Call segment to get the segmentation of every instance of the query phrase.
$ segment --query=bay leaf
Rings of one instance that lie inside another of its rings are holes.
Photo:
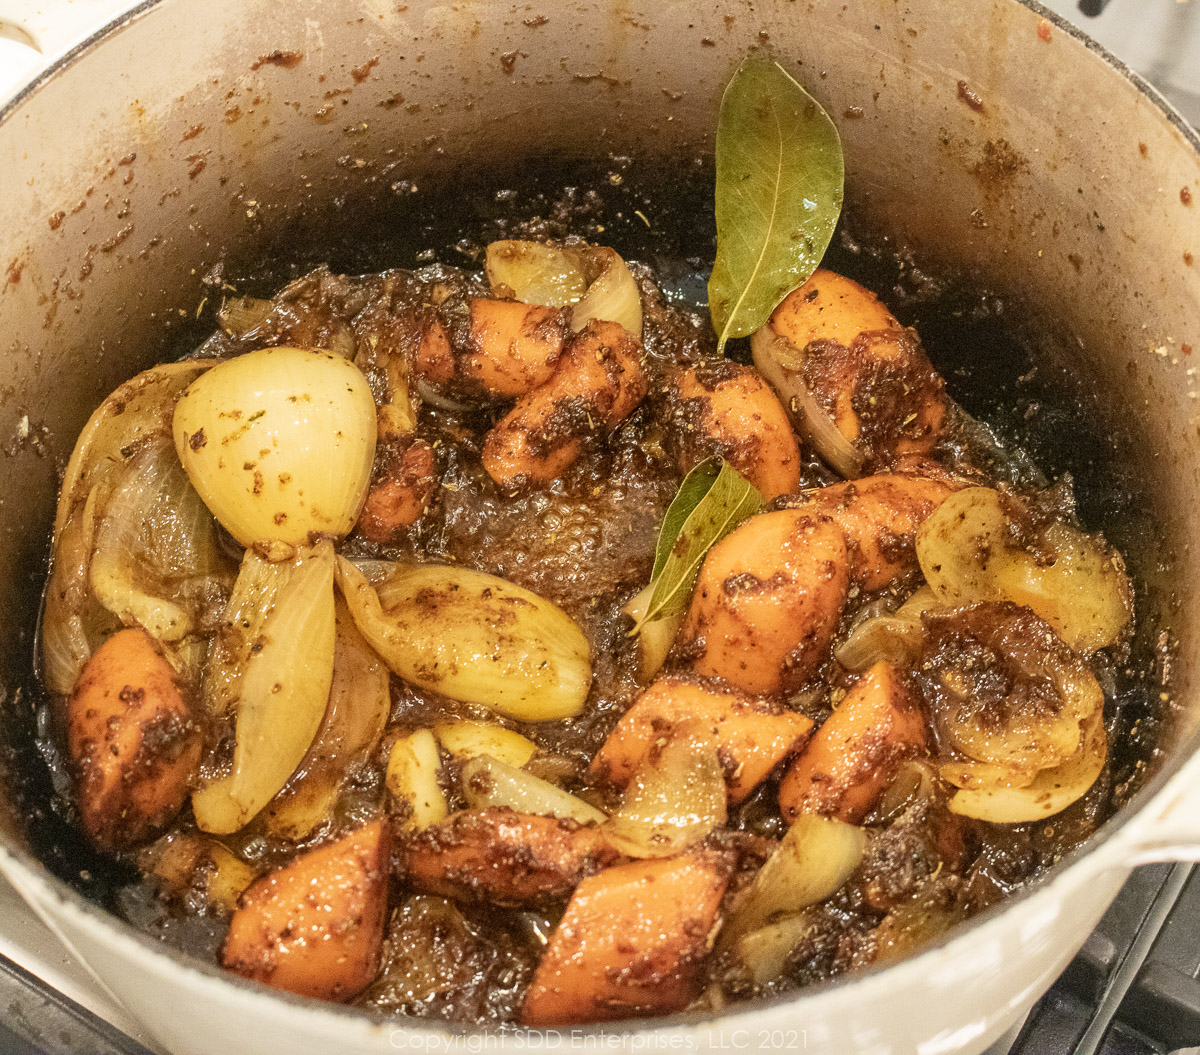
[[[720,469],[720,459],[708,458],[697,464],[686,474],[668,508],[661,525],[656,546],[655,559],[651,578],[652,582],[658,579],[685,522],[699,503],[707,494],[718,476]]]
[[[835,125],[820,105],[776,62],[753,55],[744,60],[725,89],[720,108],[716,141],[716,193],[717,254],[708,288],[712,321],[722,350],[728,338],[748,336],[765,323],[776,306],[815,271],[830,242],[843,204],[844,165],[840,139]]]
[[[661,529],[657,551],[665,554],[660,567],[657,557],[650,601],[645,614],[634,629],[635,635],[646,624],[658,618],[682,612],[687,605],[701,562],[709,550],[744,521],[762,508],[764,500],[759,491],[728,462],[721,461],[719,469],[701,494],[703,484],[714,463],[710,461],[698,465],[684,480]]]

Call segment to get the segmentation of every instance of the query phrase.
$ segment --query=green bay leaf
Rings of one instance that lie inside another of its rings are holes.
[[[710,459],[694,468],[683,481],[660,530],[650,602],[634,633],[647,623],[664,616],[679,614],[686,607],[703,558],[714,545],[762,508],[764,500],[760,492],[728,462],[721,461],[719,471]]]
[[[747,336],[765,323],[776,306],[815,271],[833,235],[842,206],[844,167],[840,138],[835,125],[820,105],[777,62],[752,56],[745,59],[727,86],[721,103],[716,140],[716,194],[717,254],[708,288],[712,321],[722,349],[729,338]]]
[[[659,531],[651,580],[655,581],[660,577],[663,568],[687,519],[699,503],[708,493],[718,476],[720,463],[718,459],[708,458],[694,466],[685,476],[665,515]]]

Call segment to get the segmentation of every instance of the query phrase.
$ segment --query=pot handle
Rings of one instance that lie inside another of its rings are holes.
[[[138,0],[32,0],[0,0],[0,37],[23,44],[40,55],[39,63],[31,75],[70,50],[122,13],[137,5]]]
[[[1168,784],[1162,797],[1162,804],[1151,807],[1154,811],[1144,822],[1135,824],[1119,864],[1129,867],[1158,862],[1200,862],[1200,754],[1189,762]]]

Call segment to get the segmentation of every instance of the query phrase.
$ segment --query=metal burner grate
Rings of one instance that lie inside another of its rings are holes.
[[[1200,1055],[1200,1011],[1200,870],[1191,865],[1158,865],[1137,869],[1069,968],[1033,1010],[1014,1038],[992,1047],[990,1055]]]

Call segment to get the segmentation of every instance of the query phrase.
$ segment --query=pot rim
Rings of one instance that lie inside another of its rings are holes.
[[[719,1013],[692,1011],[668,1016],[564,1026],[562,1031],[518,1026],[438,1021],[413,1017],[393,1017],[288,993],[240,976],[163,943],[91,901],[53,874],[32,854],[0,835],[0,869],[27,901],[29,887],[38,888],[71,917],[72,923],[122,947],[121,951],[149,967],[183,969],[195,984],[215,987],[213,992],[253,1003],[269,1000],[314,1023],[336,1024],[344,1039],[352,1026],[363,1041],[383,1033],[462,1037],[566,1032],[571,1040],[620,1036],[691,1027],[727,1027],[785,1006],[801,1011],[806,1003],[853,984],[862,992],[882,985],[881,978],[907,974],[920,976],[945,947],[981,939],[982,933],[999,930],[1003,918],[1022,905],[1031,910],[1050,903],[1104,871],[1141,862],[1136,854],[1150,843],[1156,818],[1172,798],[1187,792],[1200,793],[1200,731],[1198,727],[1185,739],[1174,757],[1148,780],[1124,807],[1048,872],[899,962],[872,967],[779,995],[745,1001]],[[1200,134],[1151,83],[1074,25],[1036,0],[1012,0],[1069,36],[1150,100],[1193,152],[1200,156]],[[46,65],[0,106],[0,133],[26,100],[104,41],[168,0],[143,0]],[[58,938],[69,945],[56,924],[46,919],[40,898],[36,910]]]

